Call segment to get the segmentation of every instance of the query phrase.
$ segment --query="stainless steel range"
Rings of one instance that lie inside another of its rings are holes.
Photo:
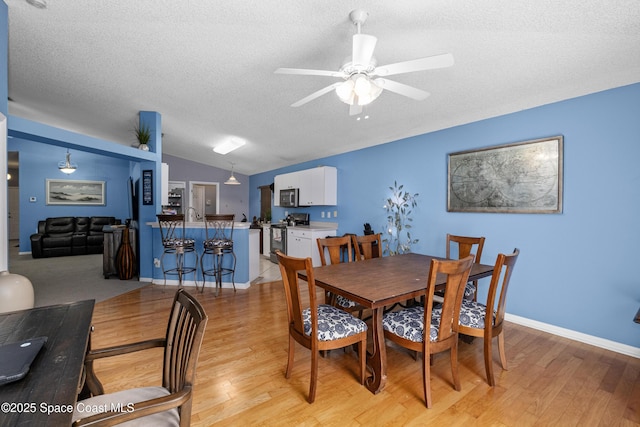
[[[309,213],[293,213],[287,218],[287,222],[281,223],[275,223],[270,226],[270,240],[271,244],[270,249],[270,261],[274,263],[279,263],[275,251],[278,250],[285,254],[287,253],[287,223],[300,226],[309,225]]]

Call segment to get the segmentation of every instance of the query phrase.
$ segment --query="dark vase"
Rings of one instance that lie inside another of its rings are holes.
[[[116,255],[116,264],[118,275],[120,280],[129,280],[134,276],[136,267],[135,265],[136,261],[134,252],[129,239],[129,229],[125,227],[122,231],[122,241],[120,246]]]

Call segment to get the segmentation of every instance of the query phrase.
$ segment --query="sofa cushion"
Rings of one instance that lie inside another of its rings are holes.
[[[114,217],[91,217],[90,220],[89,231],[89,235],[102,235],[103,231],[103,227],[106,225],[112,225],[116,222]]]
[[[75,230],[75,217],[56,217],[54,218],[47,218],[45,226],[45,234],[52,237],[71,237]]]
[[[57,235],[45,236],[42,240],[42,245],[44,249],[63,247],[67,247],[71,248],[72,242],[72,234],[68,235],[69,236],[63,235]]]
[[[80,233],[88,234],[90,226],[90,217],[77,217],[76,219],[76,223],[75,234],[82,234]]]

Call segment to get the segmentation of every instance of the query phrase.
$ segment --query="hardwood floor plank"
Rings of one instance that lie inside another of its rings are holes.
[[[210,288],[201,294],[193,288],[186,289],[199,299],[210,317],[197,370],[192,417],[193,427],[252,425],[311,425],[442,426],[625,425],[640,426],[640,360],[509,323],[504,327],[509,371],[502,370],[496,348],[493,357],[497,386],[492,388],[486,382],[481,339],[459,345],[460,392],[453,390],[448,353],[435,358],[432,370],[433,409],[426,409],[422,395],[421,362],[397,347],[388,346],[389,374],[387,387],[375,396],[359,384],[357,362],[354,352],[333,351],[325,358],[320,357],[317,396],[314,404],[308,404],[306,398],[309,388],[310,352],[300,346],[296,347],[295,365],[290,380],[284,377],[288,342],[283,287],[277,282],[257,285],[235,292],[224,288],[218,298]],[[164,335],[169,311],[175,288],[153,285],[97,304],[94,313],[93,347],[97,348]],[[137,355],[128,355],[96,362],[95,370],[108,392],[139,386],[160,384],[162,350],[152,349]]]
[[[567,382],[561,393],[569,400],[566,404],[564,411],[557,420],[560,425],[570,426],[577,425],[581,417],[589,408],[589,403],[599,389],[599,385],[609,367],[602,363],[600,358],[596,355],[587,353],[580,366],[573,376],[571,381]],[[581,352],[576,352],[573,356],[577,356]]]
[[[630,364],[628,366],[629,374],[625,377],[631,384],[631,391],[629,394],[629,400],[624,414],[624,418],[636,424],[640,424],[640,372],[638,366]]]

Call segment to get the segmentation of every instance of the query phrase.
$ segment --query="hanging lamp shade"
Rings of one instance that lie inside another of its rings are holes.
[[[65,160],[61,161],[58,163],[58,167],[60,171],[66,174],[71,174],[75,172],[77,168],[77,164],[76,164],[72,162],[71,163],[69,150],[67,150],[66,156]]]
[[[233,162],[232,164],[231,175],[228,179],[228,180],[223,183],[226,185],[239,185],[241,184],[235,177],[233,173]]]

